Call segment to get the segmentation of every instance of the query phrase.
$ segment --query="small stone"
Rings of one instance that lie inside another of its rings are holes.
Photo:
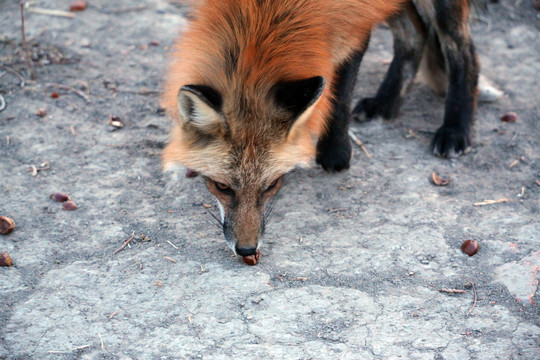
[[[47,115],[47,112],[45,108],[40,108],[36,113],[36,115],[43,118],[44,117]]]
[[[109,125],[116,129],[120,129],[124,127],[124,126],[123,122],[121,118],[117,116],[110,116],[109,121]]]

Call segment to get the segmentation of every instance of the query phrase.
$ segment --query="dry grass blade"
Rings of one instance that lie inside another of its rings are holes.
[[[473,205],[476,206],[481,206],[497,204],[502,203],[510,202],[510,199],[506,198],[501,198],[503,199],[495,200],[485,200],[481,202],[474,203]]]
[[[23,48],[25,52],[26,61],[30,72],[31,72],[31,79],[35,80],[37,77],[31,58],[27,45],[25,33],[25,28],[24,7],[24,2],[21,2],[20,5],[21,22],[22,42]]]
[[[76,14],[70,12],[59,10],[48,9],[35,7],[31,7],[27,9],[29,12],[44,15],[54,16],[71,18],[75,18]]]

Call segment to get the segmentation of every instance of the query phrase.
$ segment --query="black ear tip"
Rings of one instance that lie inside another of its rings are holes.
[[[221,95],[218,91],[211,87],[206,85],[185,85],[180,88],[179,92],[186,91],[191,93],[195,95],[205,103],[213,108],[217,111],[221,110],[222,103],[222,99]]]
[[[316,102],[322,94],[327,80],[321,76],[315,76],[309,78],[291,81],[285,81],[278,83],[275,87],[275,99],[277,104],[291,113],[295,116],[299,115],[303,112],[310,106]]]

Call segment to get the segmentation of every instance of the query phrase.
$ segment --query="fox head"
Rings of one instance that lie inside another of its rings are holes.
[[[247,89],[231,89],[227,91],[208,84],[192,84],[181,86],[177,94],[177,111],[171,141],[162,154],[165,168],[178,162],[200,174],[208,189],[216,198],[221,214],[220,220],[225,238],[235,253],[244,256],[255,254],[265,230],[266,206],[283,185],[283,176],[297,165],[308,165],[315,156],[316,142],[322,129],[319,121],[314,121],[327,99],[322,95],[327,91],[325,78],[320,75],[300,79],[279,81],[266,86],[262,85],[255,91]]]

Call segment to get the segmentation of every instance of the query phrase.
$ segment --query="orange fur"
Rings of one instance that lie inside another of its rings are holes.
[[[382,21],[395,12],[406,0],[204,0],[195,10],[194,19],[175,45],[175,50],[166,80],[163,104],[174,120],[179,118],[177,99],[179,89],[184,85],[195,84],[211,86],[223,95],[223,112],[227,117],[230,136],[203,148],[195,146],[196,138],[177,120],[170,143],[163,153],[165,166],[175,163],[180,163],[215,179],[225,178],[234,166],[238,167],[236,176],[265,178],[288,171],[298,164],[307,164],[314,158],[316,141],[324,131],[331,104],[334,74],[339,65],[364,44],[374,24]],[[324,76],[327,84],[322,95],[305,116],[295,123],[287,137],[281,137],[268,119],[275,117],[276,109],[267,96],[276,82],[308,78],[313,76]],[[239,146],[243,149],[231,158],[231,152]]]

